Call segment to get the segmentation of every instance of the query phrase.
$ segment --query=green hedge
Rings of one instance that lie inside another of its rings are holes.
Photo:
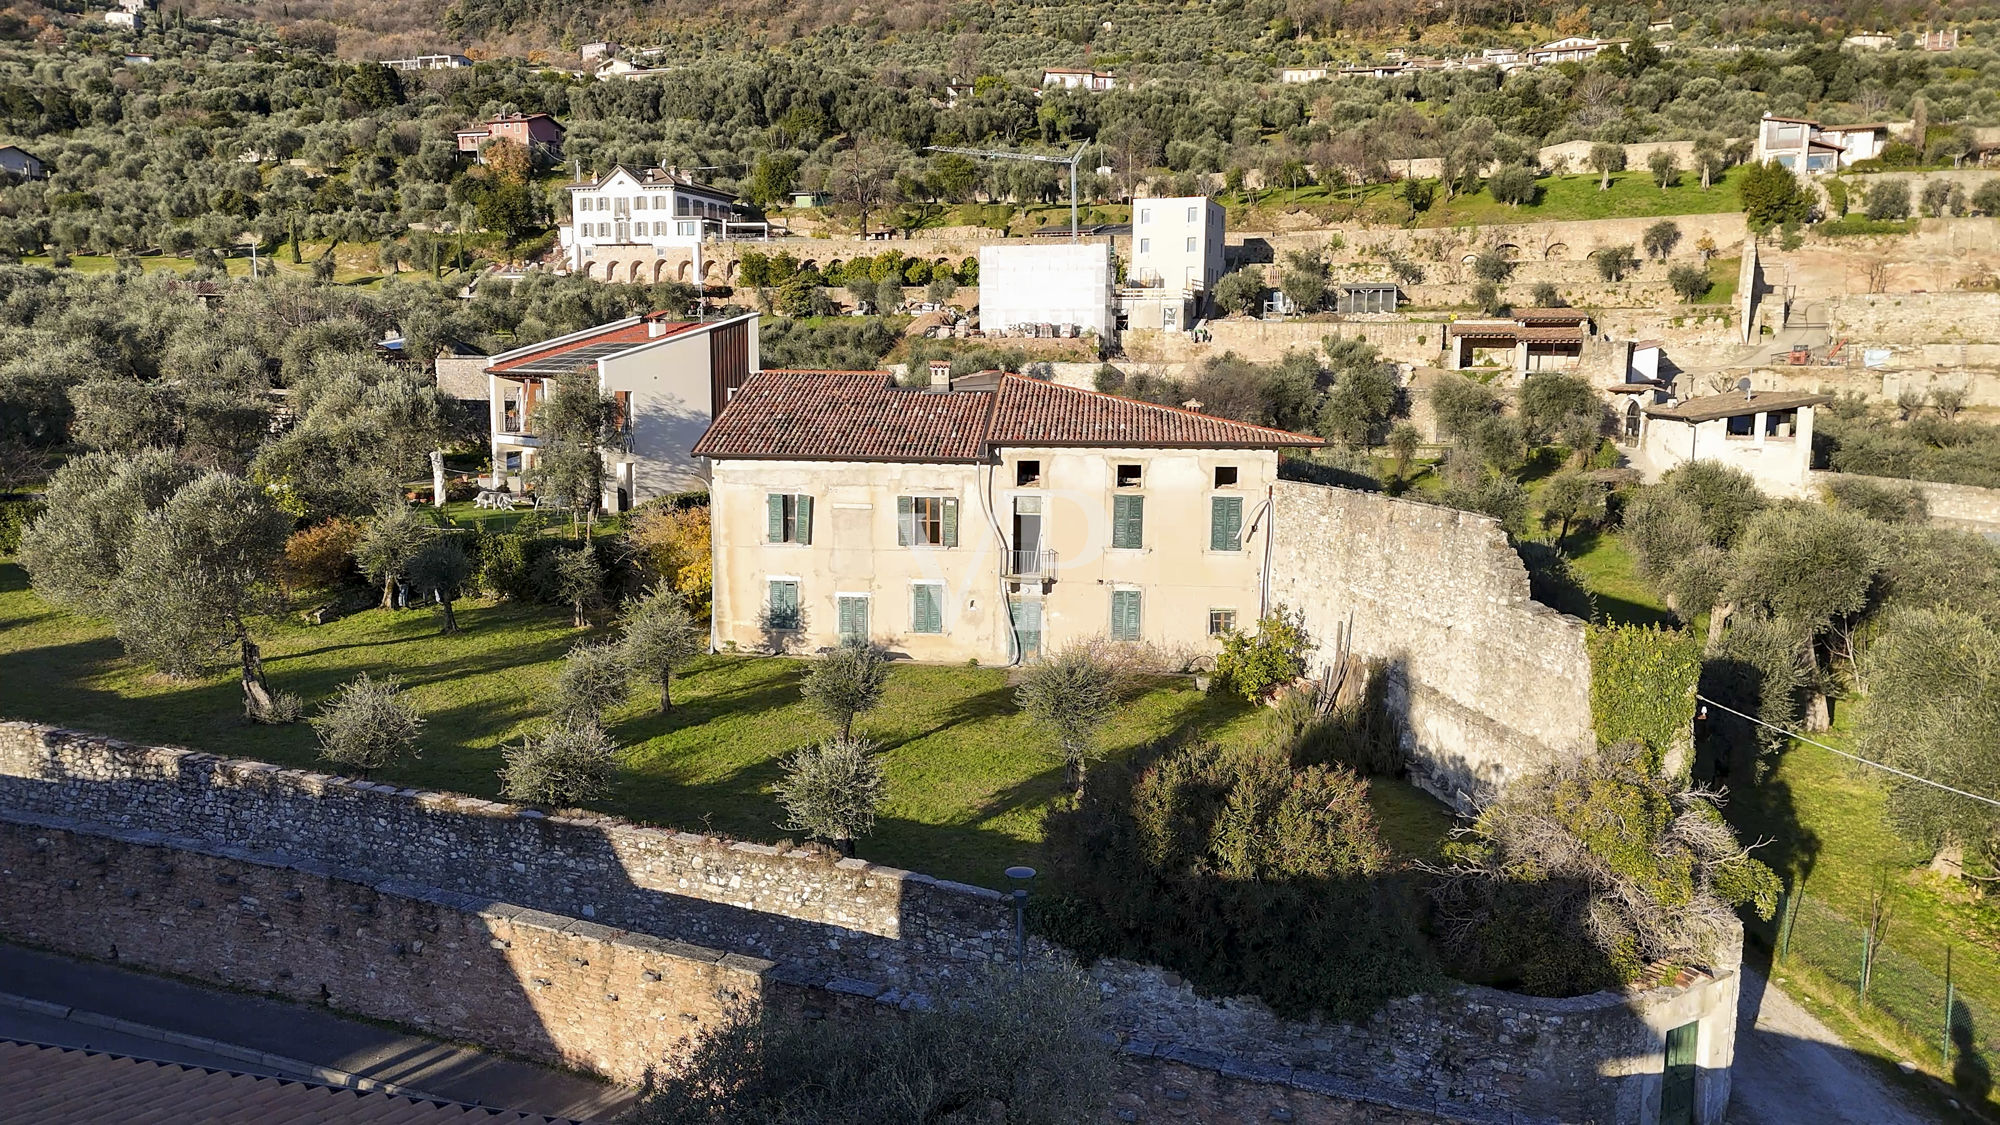
[[[1652,626],[1590,625],[1586,641],[1591,662],[1591,701],[1593,724],[1601,746],[1632,742],[1645,746],[1650,767],[1657,772],[1669,758],[1679,755],[1677,773],[1685,775],[1691,764],[1692,725],[1702,661],[1702,645],[1690,632]]]
[[[11,555],[18,551],[23,533],[27,525],[44,510],[43,502],[36,500],[0,500],[0,554]]]

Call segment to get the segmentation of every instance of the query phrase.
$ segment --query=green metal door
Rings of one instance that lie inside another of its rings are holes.
[[[1660,1125],[1694,1125],[1699,1023],[1689,1023],[1671,1030],[1666,1037],[1664,1069],[1659,1120]]]
[[[1015,598],[1009,600],[1017,649],[1022,660],[1029,660],[1039,656],[1042,637],[1042,603],[1038,600]]]

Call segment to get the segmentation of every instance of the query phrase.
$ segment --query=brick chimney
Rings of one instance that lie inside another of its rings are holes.
[[[931,360],[928,365],[929,377],[929,390],[936,392],[949,391],[951,387],[951,363],[947,360]]]

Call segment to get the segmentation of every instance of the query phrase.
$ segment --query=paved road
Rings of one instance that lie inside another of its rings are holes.
[[[213,1043],[251,1050],[394,1085],[436,1098],[575,1119],[609,1120],[631,1102],[632,1091],[569,1074],[339,1017],[320,1008],[211,989],[0,943],[0,994],[38,1003],[36,1011],[0,1002],[0,1036],[257,1074],[314,1080],[316,1076],[214,1050]],[[104,1017],[123,1023],[107,1029]]]
[[[1762,973],[1745,965],[1729,1116],[1729,1125],[1926,1125],[1934,1119],[1877,1074],[1874,1065],[1856,1055],[1826,1026],[1777,987],[1769,985]]]

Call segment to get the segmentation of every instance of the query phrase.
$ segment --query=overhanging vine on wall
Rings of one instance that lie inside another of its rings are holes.
[[[1695,711],[1695,695],[1701,669],[1701,644],[1690,632],[1653,626],[1591,625],[1586,639],[1591,665],[1590,698],[1593,724],[1600,746],[1633,741],[1645,747],[1651,768],[1685,776],[1692,764],[1692,723]]]

